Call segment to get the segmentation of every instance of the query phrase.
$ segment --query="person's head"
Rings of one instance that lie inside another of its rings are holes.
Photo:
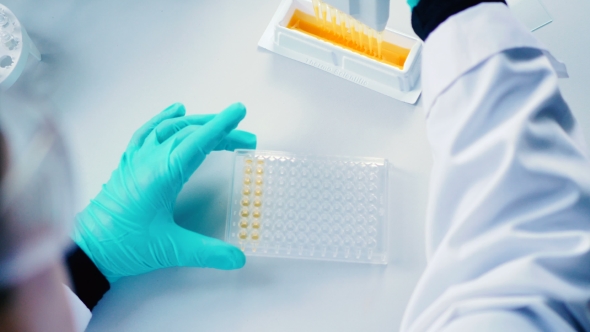
[[[52,122],[41,112],[17,107],[8,109],[4,103],[0,109],[0,331],[73,331],[73,322],[63,284],[68,282],[62,263],[64,251],[70,243],[68,236],[72,216],[70,212],[71,200],[70,170],[68,166],[64,146]]]

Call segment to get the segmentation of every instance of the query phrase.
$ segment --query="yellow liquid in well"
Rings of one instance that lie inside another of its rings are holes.
[[[347,22],[343,20],[339,21],[334,17],[329,22],[327,17],[316,17],[305,13],[296,9],[287,27],[287,28],[299,31],[365,56],[386,64],[402,69],[411,50],[381,40],[381,38],[367,35],[361,31],[357,31],[354,24],[347,26]]]

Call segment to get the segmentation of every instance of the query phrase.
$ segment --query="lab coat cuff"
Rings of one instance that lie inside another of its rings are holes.
[[[461,76],[496,54],[509,50],[519,48],[530,48],[542,50],[550,61],[558,77],[567,77],[567,71],[564,64],[558,61],[547,51],[546,47],[531,34],[523,24],[517,21],[506,5],[502,3],[482,3],[450,17],[431,33],[424,46],[422,72],[422,77],[424,104],[427,117],[438,96],[442,93]]]
[[[421,0],[413,10],[411,19],[412,21],[412,27],[414,31],[422,40],[426,40],[432,31],[433,31],[442,23],[450,17],[473,6],[486,2],[497,2],[506,4],[505,0],[447,0],[443,1],[439,0]]]

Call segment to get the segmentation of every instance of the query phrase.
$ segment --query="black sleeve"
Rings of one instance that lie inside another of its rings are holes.
[[[110,289],[110,285],[108,281],[86,254],[77,245],[67,256],[67,265],[69,270],[75,293],[88,308],[92,310],[105,293]]]
[[[506,4],[505,0],[421,0],[412,11],[412,26],[414,31],[422,40],[426,40],[430,33],[434,30],[449,17],[473,6],[486,2],[500,2]]]

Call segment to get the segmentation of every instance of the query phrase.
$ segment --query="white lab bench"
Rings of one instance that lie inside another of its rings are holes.
[[[70,145],[78,183],[78,209],[82,209],[108,179],[134,130],[172,102],[184,102],[189,113],[217,112],[236,100],[248,106],[248,115],[239,128],[257,133],[260,149],[289,151],[302,153],[386,157],[397,169],[390,174],[390,257],[388,266],[250,257],[243,269],[231,272],[192,268],[172,268],[117,281],[95,309],[89,331],[397,331],[407,302],[425,264],[424,227],[429,173],[432,163],[421,107],[405,104],[312,67],[256,48],[257,42],[278,5],[279,0],[143,1],[3,0],[21,20],[44,56],[43,62],[33,66],[20,83],[35,80],[30,96],[59,111],[66,122],[64,129]],[[586,137],[590,137],[590,64],[586,58],[590,53],[589,2],[584,0],[541,0],[555,21],[534,33],[568,66],[571,78],[560,81],[561,89],[583,128]],[[231,170],[232,153],[213,153],[191,179],[178,199],[175,215],[179,225],[215,237],[223,237]],[[403,0],[395,0],[391,7],[390,26],[411,34],[409,11]]]

